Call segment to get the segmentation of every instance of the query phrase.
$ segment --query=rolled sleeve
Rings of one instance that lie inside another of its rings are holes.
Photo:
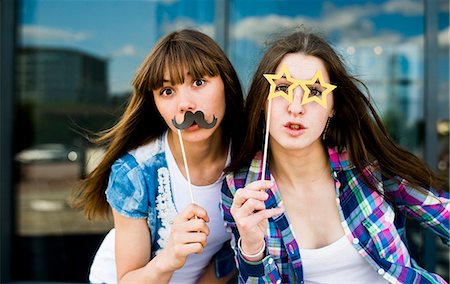
[[[274,260],[270,255],[265,256],[263,259],[257,262],[248,262],[239,252],[238,258],[240,275],[239,275],[241,283],[281,283],[281,278]]]
[[[441,238],[444,243],[448,245],[450,244],[450,225],[449,221],[450,217],[450,198],[448,192],[439,191],[432,188],[426,189],[422,192],[410,186],[406,180],[404,180],[396,187],[394,191],[399,210],[405,212],[410,217],[416,220],[424,227],[430,229]]]
[[[147,218],[148,214],[148,194],[144,176],[140,167],[132,155],[126,155],[115,162],[112,167],[107,189],[106,190],[106,198],[111,207],[120,214],[129,218]]]

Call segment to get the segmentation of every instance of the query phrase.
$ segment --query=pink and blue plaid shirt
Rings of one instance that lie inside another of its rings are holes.
[[[430,229],[449,246],[449,212],[450,206],[448,193],[437,194],[433,189],[427,194],[419,193],[411,188],[405,180],[399,183],[383,179],[379,170],[375,164],[367,167],[364,171],[369,177],[369,172],[378,179],[378,190],[391,198],[396,205],[401,214],[396,214],[393,208],[376,192],[365,185],[357,175],[355,168],[351,163],[346,152],[338,153],[336,149],[329,148],[330,163],[335,181],[336,199],[342,224],[345,234],[359,254],[389,283],[447,283],[439,276],[429,272],[418,266],[409,253],[405,233],[405,219],[407,215],[416,220],[425,227]],[[303,283],[303,272],[301,255],[285,213],[270,219],[265,238],[266,242],[266,255],[260,262],[248,262],[241,256],[236,244],[239,234],[230,211],[233,197],[235,192],[249,183],[260,179],[262,164],[262,154],[258,153],[247,170],[227,175],[222,191],[222,208],[227,227],[231,229],[233,236],[231,241],[235,251],[236,259],[239,270],[239,283]],[[267,208],[277,207],[281,200],[281,196],[275,184],[271,190],[267,190],[269,197],[265,202]],[[271,177],[268,170],[265,177]]]

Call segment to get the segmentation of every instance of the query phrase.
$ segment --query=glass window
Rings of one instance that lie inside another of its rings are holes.
[[[313,0],[188,0],[116,1],[92,0],[63,1],[47,0],[20,0],[17,5],[19,10],[16,70],[16,100],[17,104],[14,141],[16,173],[15,178],[16,213],[12,271],[14,280],[85,282],[93,255],[104,235],[113,225],[111,220],[89,222],[68,206],[70,195],[80,181],[95,165],[103,150],[94,146],[81,134],[107,129],[116,121],[132,91],[130,83],[137,68],[159,37],[173,30],[190,27],[203,31],[213,37],[225,31],[225,46],[246,90],[265,49],[265,43],[300,26],[320,32],[333,43],[355,75],[365,82],[391,136],[403,146],[422,157],[424,145],[424,33],[424,0],[374,0],[370,1],[350,0],[317,1]],[[439,0],[438,48],[439,75],[435,82],[438,86],[438,169],[448,181],[449,163],[449,4],[447,0]],[[438,246],[436,272],[448,279],[448,250]],[[414,247],[421,247],[421,231],[415,229],[409,237]],[[219,20],[224,18],[216,13],[227,15],[224,23]],[[423,252],[418,249],[415,253],[417,258]],[[216,4],[227,11],[216,10]]]
[[[88,1],[21,0],[19,6],[17,60],[17,119],[15,131],[15,161],[17,165],[16,200],[16,230],[13,269],[14,280],[57,281],[86,282],[88,271],[93,255],[105,233],[113,226],[112,220],[89,222],[80,214],[69,207],[70,194],[77,186],[81,178],[91,171],[102,153],[102,149],[97,148],[84,137],[83,133],[100,131],[111,127],[121,113],[123,106],[131,92],[131,81],[137,68],[159,37],[170,31],[184,27],[192,27],[213,35],[214,13],[214,1],[201,0],[193,1]]]
[[[232,0],[230,4],[230,40],[228,44],[229,55],[239,73],[246,89],[248,89],[251,78],[264,52],[267,41],[275,40],[278,36],[290,33],[299,26],[321,33],[332,43],[346,62],[351,72],[364,82],[369,89],[371,97],[391,137],[397,142],[420,157],[424,155],[424,90],[425,62],[430,54],[425,54],[424,45],[424,1],[419,0],[397,1],[388,0],[362,1],[355,0],[303,1],[286,0],[282,1],[259,0],[257,6],[253,0]],[[449,166],[448,140],[449,126],[449,5],[448,1],[440,0],[438,4],[439,8],[438,43],[439,55],[439,75],[433,83],[438,85],[438,113],[439,154],[438,170],[448,182]],[[408,224],[408,237],[413,257],[422,265],[427,267],[428,263],[423,263],[423,254],[431,254],[436,260],[435,271],[448,280],[449,275],[448,264],[449,252],[438,239],[436,243],[437,248],[434,252],[426,251],[423,239],[423,230],[415,223]]]

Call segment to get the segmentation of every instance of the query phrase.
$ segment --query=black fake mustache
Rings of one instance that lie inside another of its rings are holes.
[[[205,120],[204,113],[201,111],[197,111],[194,113],[190,111],[186,111],[184,115],[184,119],[182,123],[178,124],[175,118],[175,116],[172,120],[173,125],[178,129],[182,130],[185,129],[189,128],[191,126],[195,123],[201,128],[209,129],[214,127],[217,123],[217,119],[214,115],[211,123],[209,123]]]

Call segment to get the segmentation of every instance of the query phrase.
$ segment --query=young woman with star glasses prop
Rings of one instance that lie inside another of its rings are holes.
[[[236,72],[220,47],[208,35],[192,30],[181,30],[167,35],[157,43],[140,67],[133,82],[134,92],[124,114],[118,123],[97,141],[107,145],[106,154],[96,169],[86,178],[78,195],[77,205],[91,218],[108,214],[112,207],[115,229],[108,234],[95,257],[90,273],[90,281],[94,283],[180,283],[226,283],[235,267],[232,250],[229,245],[230,234],[225,229],[219,206],[224,167],[228,165],[237,145],[241,145],[243,137],[243,95]]]
[[[365,90],[363,83],[348,74],[341,59],[327,42],[316,34],[299,31],[274,42],[265,54],[254,76],[246,102],[247,135],[242,148],[232,162],[231,170],[222,189],[222,207],[227,225],[232,229],[240,283],[446,283],[441,277],[418,266],[409,253],[405,235],[405,220],[408,216],[430,229],[449,244],[449,194],[442,191],[443,184],[423,162],[394,143],[388,136],[370,101],[361,90]],[[265,169],[263,132],[265,122],[268,128],[268,161]]]

